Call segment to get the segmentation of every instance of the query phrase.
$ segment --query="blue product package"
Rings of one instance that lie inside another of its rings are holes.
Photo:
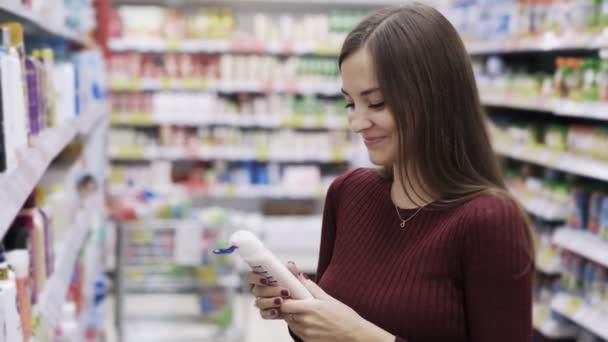
[[[602,201],[600,213],[600,232],[599,234],[602,239],[607,240],[608,240],[608,196],[607,196],[602,199]]]
[[[593,192],[590,197],[589,202],[588,222],[587,227],[588,230],[593,233],[599,235],[600,225],[600,219],[602,207],[602,202],[605,196],[602,192]]]
[[[584,190],[576,188],[572,190],[572,199],[574,203],[574,209],[569,221],[570,227],[577,229],[586,229],[588,221],[588,204],[589,200],[588,195]]]

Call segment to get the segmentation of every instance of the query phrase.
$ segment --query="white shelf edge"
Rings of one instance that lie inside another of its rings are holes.
[[[587,330],[592,332],[603,339],[608,341],[608,326],[605,322],[605,314],[594,308],[584,303],[578,298],[565,293],[558,293],[553,299],[550,306],[552,310],[566,317]]]
[[[554,233],[553,242],[557,245],[563,248],[571,251],[606,267],[608,267],[608,241],[601,240],[600,238],[588,232],[570,228],[560,228]]]
[[[544,336],[548,338],[554,339],[573,338],[577,336],[578,330],[576,327],[557,321],[550,316],[550,306],[536,303],[533,303],[533,307],[534,329]],[[546,317],[538,318],[542,315],[546,315]],[[539,318],[542,321],[538,322]]]
[[[121,120],[116,120],[116,122],[112,122],[112,127],[142,127],[166,125],[181,126],[194,126],[198,127],[217,126],[226,126],[244,128],[284,129],[337,129],[348,129],[346,121],[344,125],[331,124],[324,121],[322,125],[312,124],[291,125],[280,122],[266,123],[243,120],[227,120],[223,121],[219,120],[192,120],[194,119],[183,120],[174,118],[166,119],[155,118],[154,115],[150,114],[150,121],[145,121],[141,123],[131,122],[127,119]],[[236,114],[224,114],[217,116],[221,117],[225,117]],[[129,116],[129,114],[124,114],[125,118]]]
[[[148,148],[138,149],[139,154],[130,155],[127,153],[122,153],[116,148],[111,146],[108,154],[110,159],[117,160],[130,160],[135,161],[140,160],[144,161],[149,160],[167,160],[171,161],[184,160],[224,160],[231,161],[254,160],[262,162],[296,163],[303,162],[326,163],[340,163],[350,161],[350,153],[346,150],[343,159],[335,159],[330,156],[326,158],[313,157],[291,158],[270,155],[268,158],[262,158],[253,153],[246,153],[246,151],[240,151],[231,156],[226,153],[220,153],[222,150],[216,150],[212,153],[208,152],[204,153],[200,152],[190,154],[182,150],[165,151],[154,148]]]
[[[517,40],[511,39],[507,39],[491,41],[472,41],[465,44],[468,53],[472,55],[481,55],[497,53],[539,52],[570,50],[596,50],[602,48],[605,44],[602,36],[590,34],[578,34],[575,41],[562,37],[557,37],[552,33],[548,31],[544,36]]]
[[[540,262],[536,262],[536,269],[541,272],[548,275],[557,275],[561,274],[561,266],[560,268],[558,264],[557,267],[555,264],[551,265],[544,263]]]
[[[521,201],[526,210],[529,213],[537,217],[547,221],[566,221],[569,216],[567,212],[564,211],[556,212],[550,214],[546,208],[539,208],[533,205],[536,201],[542,200],[542,198],[538,197],[540,198],[536,198],[528,200],[523,200]],[[548,205],[556,206],[558,205],[552,202],[544,201],[543,204]]]
[[[256,93],[286,93],[309,94],[317,94],[329,96],[337,96],[342,95],[338,82],[318,82],[309,84],[301,83],[296,83],[295,85],[273,84],[266,85],[260,82],[252,81],[239,81],[213,80],[214,84],[204,87],[200,87],[190,88],[172,81],[165,84],[159,80],[146,81],[144,80],[135,80],[133,84],[128,84],[131,80],[124,82],[115,80],[110,82],[110,91],[115,92],[152,91],[177,91],[200,92],[239,93],[253,92]],[[178,82],[182,80],[174,80]]]
[[[494,144],[495,152],[500,155],[506,156],[511,158],[544,166],[565,172],[603,181],[608,183],[608,161],[595,160],[590,158],[578,156],[574,154],[565,152],[561,153],[556,153],[547,148],[540,147],[530,148],[523,146],[507,146],[503,144]]]
[[[181,191],[188,192],[191,197],[203,197],[217,199],[246,199],[257,198],[280,199],[323,199],[325,191],[317,193],[299,194],[290,192],[285,188],[281,189],[273,186],[261,187],[248,191],[241,191],[237,190],[233,192],[222,187],[214,188],[209,191],[199,192],[198,191],[190,192],[179,186],[174,186]],[[121,186],[119,187],[113,187],[110,189],[110,193],[116,196],[133,190]],[[163,190],[167,192],[171,190]]]
[[[50,336],[54,335],[55,329],[61,316],[63,303],[65,302],[66,296],[73,270],[81,248],[90,229],[90,224],[89,215],[84,213],[80,213],[75,222],[71,227],[66,235],[68,241],[65,241],[56,261],[57,266],[54,272],[47,281],[43,290],[40,294],[39,301],[33,309],[35,320],[39,320],[43,323],[37,336]]]
[[[608,120],[608,103],[604,102],[576,102],[568,100],[558,99],[543,100],[542,98],[534,98],[512,97],[504,95],[481,95],[481,102],[486,106],[492,106],[543,112],[551,113],[552,115],[600,120]]]
[[[33,146],[27,148],[21,153],[22,157],[16,169],[0,176],[0,219],[0,237],[3,237],[29,195],[46,172],[52,161],[76,136],[77,132],[88,133],[105,114],[103,110],[95,110],[82,117],[57,127],[47,128],[36,137]]]
[[[141,39],[127,38],[114,38],[109,41],[109,49],[113,52],[128,52],[151,53],[171,53],[175,52],[184,53],[200,53],[215,54],[219,53],[228,54],[251,54],[282,55],[301,56],[308,55],[332,57],[337,57],[339,53],[339,45],[334,49],[324,51],[321,46],[310,43],[291,45],[290,41],[281,42],[277,41],[263,43],[259,42],[257,45],[246,48],[234,47],[240,45],[241,41],[222,40],[181,39],[176,42],[167,41],[162,39],[145,41]]]
[[[83,46],[86,45],[86,40],[83,38],[76,32],[70,29],[66,26],[61,27],[47,23],[47,20],[43,16],[36,13],[23,5],[0,3],[0,12],[5,12],[28,22],[34,25],[43,31],[51,35],[63,38]]]

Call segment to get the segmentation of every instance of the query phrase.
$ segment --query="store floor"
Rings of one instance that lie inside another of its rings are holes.
[[[235,298],[235,326],[225,333],[220,333],[216,327],[200,323],[197,304],[197,298],[193,295],[159,294],[147,295],[134,295],[130,294],[127,299],[125,310],[125,342],[193,342],[197,341],[206,342],[287,342],[292,341],[283,321],[265,321],[260,318],[257,311],[253,306],[253,297],[249,295],[240,295]],[[110,313],[108,320],[114,319]]]

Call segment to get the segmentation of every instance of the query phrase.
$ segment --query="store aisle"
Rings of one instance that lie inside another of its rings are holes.
[[[201,323],[198,312],[196,295],[186,294],[144,294],[140,295],[129,295],[129,304],[124,316],[128,319],[125,323],[126,342],[185,342],[202,341],[209,342],[224,341],[247,342],[288,342],[292,340],[283,321],[268,321],[261,319],[253,305],[254,298],[249,295],[243,295],[237,296],[236,313],[240,331],[245,334],[243,338],[236,335],[218,336],[218,329],[214,326]],[[114,332],[106,331],[106,336],[110,342],[118,341]],[[113,320],[112,314],[107,316],[109,323]]]

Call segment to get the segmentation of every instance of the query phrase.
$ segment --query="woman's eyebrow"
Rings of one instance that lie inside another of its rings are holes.
[[[379,87],[374,87],[367,89],[361,92],[360,95],[361,96],[365,96],[377,91],[381,90],[380,89]],[[341,91],[344,95],[349,96],[351,96],[342,88],[341,87]]]

